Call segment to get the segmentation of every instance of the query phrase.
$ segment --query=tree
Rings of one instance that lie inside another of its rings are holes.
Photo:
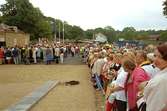
[[[94,30],[93,29],[89,29],[85,31],[84,34],[86,39],[93,39]]]
[[[72,39],[77,39],[75,40],[83,39],[84,34],[82,29],[81,28],[77,26],[73,26],[71,31],[68,33],[72,33],[71,34]]]
[[[3,21],[3,19],[1,15],[0,16],[0,23],[4,22]]]
[[[137,39],[135,38],[136,36],[136,32],[135,28],[131,27],[125,27],[122,32],[122,35],[124,39],[130,40]]]
[[[165,0],[163,3],[163,7],[164,5],[163,9],[163,13],[166,17],[167,15],[167,0]]]
[[[135,32],[137,33],[137,37],[136,38],[137,40],[141,40],[148,39],[149,33],[146,31],[143,30]]]
[[[110,26],[106,26],[105,28],[104,26],[104,33],[106,36],[108,41],[111,42],[115,41],[116,39],[116,34],[115,29]]]
[[[161,33],[160,36],[160,40],[165,41],[167,41],[167,31],[165,31]]]
[[[94,29],[94,33],[103,33],[104,35],[104,29],[100,27]]]
[[[57,32],[56,19],[51,17],[45,17],[46,21],[50,24],[51,27],[52,39],[55,39],[55,35]],[[56,34],[56,36],[57,36],[57,35]]]
[[[2,12],[4,16],[12,16],[16,15],[17,12],[16,3],[14,0],[6,0],[7,3],[3,5],[1,5],[0,11]]]
[[[50,37],[51,35],[51,29],[50,22],[49,24],[40,10],[39,8],[34,8],[32,4],[28,1],[30,0],[6,0],[6,4],[1,5],[0,10],[2,14],[3,20],[4,23],[8,25],[12,25],[17,26],[17,27],[25,32],[30,34],[32,40],[33,39],[38,39],[38,37]]]
[[[78,26],[73,25],[75,26],[70,25],[66,22],[64,22],[64,26],[65,30],[64,33],[65,35],[65,39],[70,39],[74,40],[83,39],[84,37],[84,33],[83,29]],[[62,31],[63,24],[61,20],[56,20],[57,32],[58,30],[57,35],[59,35],[59,26],[60,28],[60,34],[61,32],[60,38],[62,38],[62,35],[63,31],[62,33],[63,29]]]

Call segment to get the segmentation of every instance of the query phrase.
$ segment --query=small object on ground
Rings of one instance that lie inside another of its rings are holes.
[[[71,81],[65,82],[65,85],[77,85],[81,83],[78,81],[73,80]]]

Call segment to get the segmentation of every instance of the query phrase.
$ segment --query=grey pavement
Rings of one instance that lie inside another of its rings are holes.
[[[78,55],[73,56],[75,57],[71,57],[71,55],[67,55],[69,56],[66,58],[64,58],[64,63],[62,64],[69,65],[84,65],[82,64],[86,65],[82,62],[82,58]]]
[[[41,99],[46,95],[47,95],[47,93],[53,89],[58,83],[58,81],[49,81],[47,82],[43,85],[28,95],[24,97],[17,103],[4,110],[5,111],[27,111]]]

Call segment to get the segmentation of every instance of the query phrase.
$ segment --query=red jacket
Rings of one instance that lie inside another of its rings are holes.
[[[0,58],[4,58],[4,52],[1,48],[0,51]]]
[[[138,86],[141,82],[149,80],[150,78],[146,72],[141,68],[140,67],[136,67],[132,73],[131,78],[131,82],[128,82],[126,86],[127,90],[126,88],[127,92],[127,95],[128,99],[129,109],[131,109],[135,108],[137,100],[137,96],[138,90],[139,92]]]

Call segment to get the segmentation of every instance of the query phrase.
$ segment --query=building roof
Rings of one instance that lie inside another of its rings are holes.
[[[17,26],[10,26],[3,23],[1,23],[0,26],[0,32],[9,32],[20,33],[24,33],[24,32],[18,29]]]
[[[99,34],[95,34],[95,39],[96,37],[95,41],[100,42],[104,42],[102,43],[107,42],[107,37],[101,33],[97,33]]]
[[[158,34],[154,35],[149,35],[148,38],[154,40],[161,38],[160,37],[160,35]]]

